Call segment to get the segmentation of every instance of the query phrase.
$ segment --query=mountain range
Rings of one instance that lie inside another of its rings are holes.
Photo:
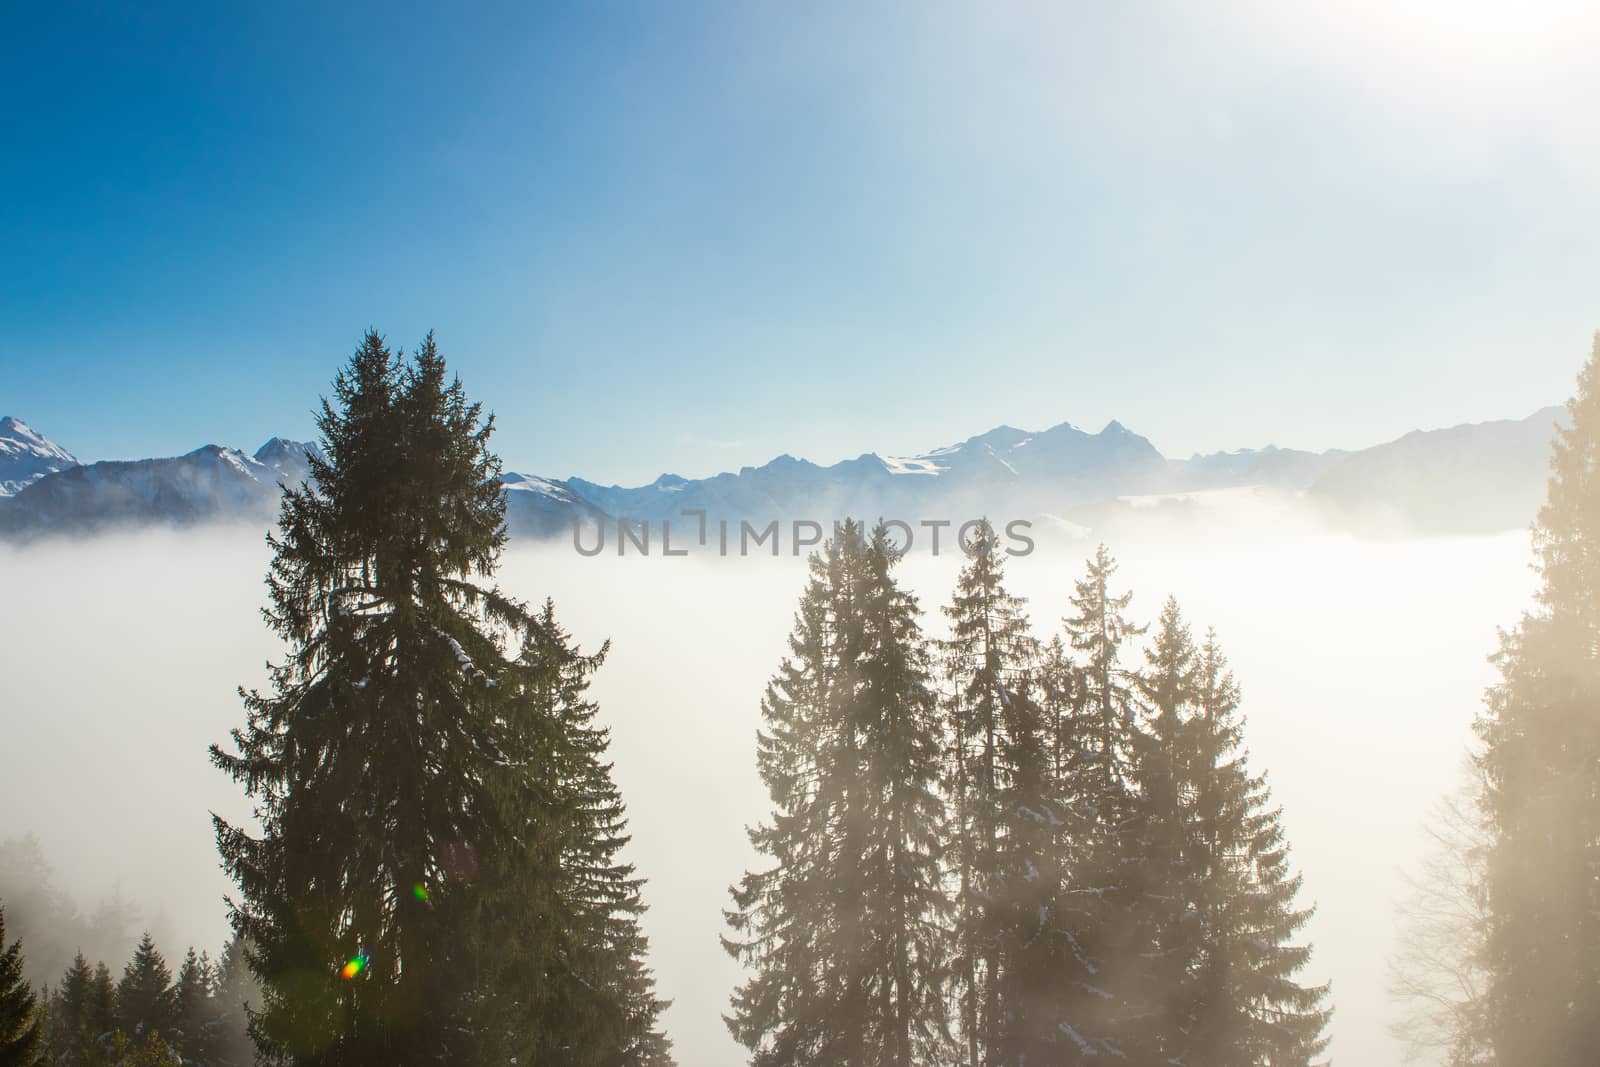
[[[1565,409],[1552,407],[1523,418],[1421,431],[1364,450],[1315,452],[1272,447],[1168,459],[1147,439],[1114,421],[1095,433],[1064,423],[1036,433],[1004,425],[950,446],[907,458],[868,453],[826,466],[784,454],[765,464],[698,480],[666,473],[644,487],[604,486],[576,476],[561,480],[509,472],[503,475],[511,534],[528,538],[566,536],[576,523],[594,525],[622,519],[650,523],[702,510],[709,521],[831,520],[844,515],[961,521],[977,516],[1054,520],[1071,528],[1074,515],[1103,515],[1106,503],[1158,496],[1178,503],[1214,490],[1250,487],[1294,498],[1342,525],[1391,535],[1476,533],[1523,527],[1531,521],[1543,494],[1550,442]],[[0,534],[15,539],[137,525],[188,525],[215,521],[267,522],[275,512],[281,487],[305,480],[316,444],[273,438],[252,454],[213,444],[173,458],[84,463],[19,419],[0,419]]]

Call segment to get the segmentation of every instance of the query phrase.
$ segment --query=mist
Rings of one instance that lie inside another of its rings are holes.
[[[1268,772],[1305,885],[1301,901],[1319,905],[1308,935],[1317,951],[1305,979],[1334,981],[1333,1056],[1344,1062],[1399,1067],[1384,976],[1404,870],[1415,866],[1425,812],[1452,787],[1490,669],[1498,626],[1513,624],[1534,590],[1527,535],[1373,543],[1296,523],[1223,535],[1187,527],[1153,528],[1112,541],[1136,619],[1149,622],[1173,593],[1198,632],[1214,626],[1242,686],[1252,765]],[[257,529],[148,532],[0,548],[0,704],[18,757],[0,784],[0,839],[33,832],[62,886],[85,908],[120,893],[173,958],[188,944],[215,950],[225,938],[224,879],[213,847],[210,812],[244,820],[251,808],[238,789],[209,765],[205,748],[243,720],[235,687],[260,685],[278,646],[258,616],[268,551]],[[568,543],[510,548],[498,582],[524,599],[555,598],[558,615],[589,652],[609,638],[612,653],[592,687],[612,736],[616,779],[629,805],[633,838],[627,854],[647,880],[645,925],[661,994],[674,1002],[662,1020],[682,1063],[721,1067],[745,1062],[720,1020],[740,969],[718,946],[728,885],[755,861],[743,831],[768,811],[753,759],[762,688],[779,663],[805,575],[804,560],[579,556]],[[1009,585],[1026,596],[1037,634],[1054,633],[1090,545],[1049,541],[1008,564]],[[937,638],[960,556],[911,556],[900,574],[921,599],[926,632]]]

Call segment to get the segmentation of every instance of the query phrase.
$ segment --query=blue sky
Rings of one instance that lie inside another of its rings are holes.
[[[919,452],[1006,422],[1028,428],[1121,420],[1171,455],[1244,445],[1361,446],[1417,427],[1523,414],[1564,397],[1600,320],[1599,70],[1585,50],[1598,25],[1582,6],[1345,2],[1322,4],[712,4],[436,5],[30,5],[11,9],[0,54],[0,405],[88,459],[177,453],[210,441],[253,448],[269,435],[309,436],[309,410],[368,325],[409,346],[431,327],[472,393],[496,412],[508,468],[633,484],[669,469],[692,477],[789,452],[827,462],[864,451]]]

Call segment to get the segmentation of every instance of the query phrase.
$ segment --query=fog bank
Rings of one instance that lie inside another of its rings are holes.
[[[1375,544],[1298,528],[1271,536],[1142,538],[1119,548],[1134,618],[1152,620],[1168,592],[1178,596],[1197,631],[1214,625],[1243,687],[1252,762],[1268,771],[1307,889],[1320,908],[1309,934],[1318,947],[1310,977],[1335,981],[1334,1056],[1344,1062],[1398,1067],[1400,1056],[1383,1029],[1389,1018],[1383,979],[1402,867],[1412,865],[1420,821],[1433,800],[1451,787],[1490,668],[1496,626],[1514,623],[1533,589],[1526,535]],[[85,908],[118,889],[156,929],[170,958],[191,942],[214,949],[226,935],[221,897],[229,888],[215,861],[208,811],[243,819],[250,807],[234,786],[208,765],[205,748],[243,718],[234,688],[264,681],[263,663],[278,647],[257,614],[268,553],[256,530],[121,535],[0,550],[0,715],[12,758],[0,784],[0,837],[34,831],[58,877]],[[745,1062],[719,1020],[739,971],[717,945],[727,888],[752,860],[742,829],[767,811],[753,759],[761,690],[781,658],[805,572],[799,559],[581,558],[565,544],[511,549],[500,584],[521,598],[555,597],[558,614],[588,650],[611,638],[612,656],[594,683],[635,834],[628,854],[648,880],[646,926],[679,1063],[715,1067]],[[1047,637],[1057,626],[1089,545],[1048,544],[1009,564],[1012,588],[1028,597],[1037,632]],[[937,636],[959,557],[911,557],[902,572],[921,597],[927,630]]]

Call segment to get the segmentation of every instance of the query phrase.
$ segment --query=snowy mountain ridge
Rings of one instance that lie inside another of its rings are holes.
[[[830,520],[837,517],[962,520],[979,516],[1040,519],[1044,525],[1065,528],[1155,499],[1179,505],[1215,490],[1246,488],[1301,500],[1339,522],[1360,527],[1427,532],[1461,532],[1516,528],[1530,522],[1543,488],[1550,437],[1565,411],[1548,407],[1527,418],[1412,432],[1392,442],[1353,452],[1313,452],[1272,446],[1167,459],[1149,440],[1113,420],[1095,434],[1064,422],[1037,433],[1003,425],[954,444],[909,457],[867,453],[826,466],[785,454],[763,464],[695,480],[668,473],[643,486],[603,485],[574,476],[564,480],[513,472],[503,473],[509,529],[519,537],[567,536],[575,523],[595,525],[621,518],[646,524],[702,511],[709,521]],[[306,480],[317,445],[274,437],[251,454],[214,444],[171,458],[79,464],[73,455],[13,417],[0,422],[0,536],[27,537],[138,524],[186,525],[219,520],[270,521],[283,486]]]
[[[69,452],[32,429],[29,425],[17,418],[7,416],[0,419],[0,497],[10,497],[45,476],[78,465],[78,460]]]

